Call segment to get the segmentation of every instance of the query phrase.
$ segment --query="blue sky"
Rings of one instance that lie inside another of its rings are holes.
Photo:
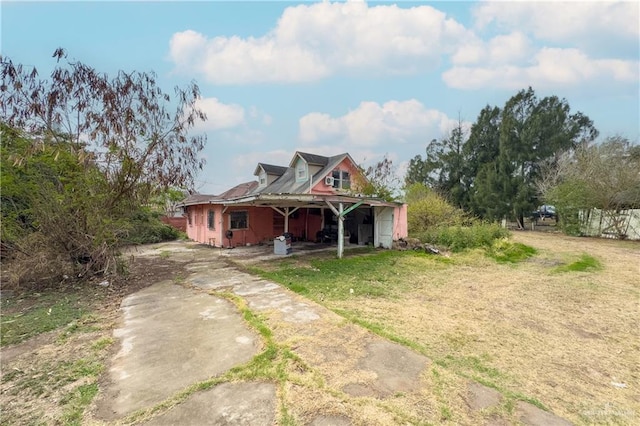
[[[121,70],[155,71],[165,92],[195,79],[200,87],[209,121],[198,130],[207,133],[208,143],[203,154],[209,162],[199,176],[196,189],[203,193],[219,193],[236,184],[252,179],[257,161],[286,165],[297,149],[329,156],[348,151],[356,161],[367,164],[389,155],[401,175],[409,159],[423,152],[431,139],[444,137],[459,118],[470,124],[486,104],[500,106],[519,90],[531,86],[539,96],[555,95],[568,100],[574,112],[581,111],[591,118],[604,137],[619,133],[637,143],[640,137],[639,82],[640,57],[640,16],[638,2],[323,2],[5,2],[1,2],[1,53],[16,62],[35,66],[46,76],[54,64],[51,55],[57,47],[65,47],[69,56],[110,74]]]

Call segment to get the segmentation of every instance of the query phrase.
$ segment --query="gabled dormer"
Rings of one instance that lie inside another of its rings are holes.
[[[278,166],[269,164],[262,163],[258,163],[258,164],[253,174],[258,177],[258,189],[264,188],[273,182],[281,176],[287,171],[287,167]]]
[[[315,193],[326,194],[330,193],[334,194],[339,193],[357,193],[366,180],[358,166],[348,153],[328,157],[328,163],[315,178],[312,191]]]
[[[295,171],[296,183],[306,182],[322,169],[328,164],[329,158],[323,156],[301,152],[297,151],[290,163],[290,167],[294,168]]]

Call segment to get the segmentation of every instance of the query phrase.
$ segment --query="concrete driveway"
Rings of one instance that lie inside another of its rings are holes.
[[[429,359],[403,346],[386,340],[346,321],[334,313],[274,283],[263,280],[228,264],[226,256],[243,257],[242,251],[230,252],[184,242],[173,242],[142,247],[132,254],[139,257],[165,257],[174,261],[186,262],[187,275],[178,282],[160,282],[127,297],[122,304],[122,321],[114,335],[119,341],[119,349],[113,358],[96,403],[96,418],[107,421],[118,421],[137,412],[139,422],[155,425],[276,425],[285,406],[296,407],[297,423],[314,425],[397,424],[399,418],[387,406],[402,403],[417,418],[424,412],[431,390],[424,373],[430,364]],[[261,338],[248,327],[233,304],[219,296],[219,292],[232,293],[246,302],[251,311],[262,316],[272,331],[274,341],[293,352],[308,373],[297,376],[291,383],[255,382],[226,382],[203,391],[193,387],[252,359],[264,347]],[[471,411],[485,410],[500,404],[500,394],[477,383],[470,383],[466,397]],[[529,404],[519,402],[520,421],[526,424],[570,424]],[[269,253],[252,247],[245,259],[269,259]],[[311,379],[314,385],[305,385]]]

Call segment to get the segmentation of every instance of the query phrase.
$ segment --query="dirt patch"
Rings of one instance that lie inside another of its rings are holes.
[[[124,297],[148,286],[159,279],[173,279],[182,273],[184,263],[159,258],[153,259],[136,258],[130,258],[129,275],[117,280],[109,280],[109,286],[98,286],[104,279],[89,281],[81,287],[67,287],[63,289],[42,291],[42,295],[53,300],[71,294],[78,297],[78,304],[82,305],[84,313],[80,319],[50,332],[44,333],[15,345],[3,347],[0,352],[2,367],[2,381],[0,389],[0,404],[3,408],[2,419],[10,424],[68,423],[71,415],[65,405],[74,398],[79,389],[89,389],[98,379],[115,349],[112,338],[112,331],[118,324],[120,303]],[[8,300],[3,297],[3,314],[19,314],[33,308],[38,302],[28,294],[14,292]],[[29,302],[24,304],[13,303],[21,298]],[[9,303],[12,309],[4,309]]]

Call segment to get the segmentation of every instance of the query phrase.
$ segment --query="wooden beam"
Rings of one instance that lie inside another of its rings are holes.
[[[352,211],[363,204],[364,204],[364,201],[360,201],[360,202],[354,204],[345,210],[344,210],[342,214],[345,216]]]
[[[329,201],[325,200],[326,205],[329,207],[334,214],[335,216],[340,217],[340,213],[339,212]]]

